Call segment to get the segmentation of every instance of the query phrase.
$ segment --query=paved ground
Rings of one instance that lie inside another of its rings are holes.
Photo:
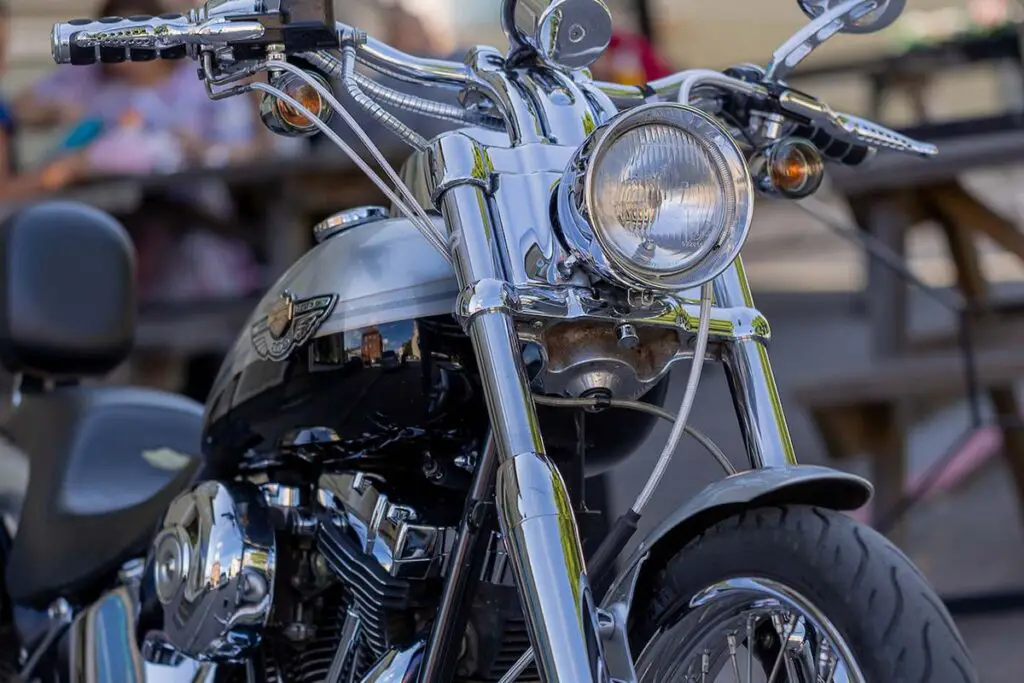
[[[953,493],[925,503],[909,516],[904,548],[944,595],[1024,585],[1024,534],[1012,492],[1000,462],[991,464]],[[774,294],[763,294],[757,301],[772,323],[774,336],[771,355],[799,456],[806,463],[822,462],[824,457],[820,441],[806,415],[787,397],[797,384],[825,373],[870,366],[867,325],[856,311],[856,297],[850,294]],[[862,255],[828,232],[813,225],[801,213],[777,208],[761,218],[746,255],[756,292],[769,290],[840,291],[860,286]],[[959,624],[973,652],[985,683],[1018,683],[1024,679],[1024,650],[1018,643],[1024,620],[1021,616],[964,620]],[[649,526],[680,501],[721,475],[710,458],[684,441],[645,522]],[[707,373],[692,419],[730,453],[741,453],[742,444],[735,426],[730,397],[721,370],[714,368]],[[910,447],[911,469],[920,470],[942,454],[970,423],[962,406],[951,409],[912,433]],[[643,484],[667,434],[667,427],[658,429],[641,453],[614,473],[613,504],[617,512],[624,510]],[[924,232],[913,240],[914,267],[939,283],[946,276],[941,250],[935,239]],[[913,324],[923,328],[950,324],[949,315],[918,296],[913,305]],[[1020,279],[1016,266],[996,255],[988,259],[987,268],[1002,280]],[[678,371],[668,405],[678,406],[685,377],[685,369]],[[1022,283],[1009,283],[1001,288],[1010,293],[1020,292]],[[859,464],[844,465],[856,470]]]

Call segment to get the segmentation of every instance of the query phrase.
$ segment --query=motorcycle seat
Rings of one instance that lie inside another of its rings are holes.
[[[12,471],[22,476],[0,484],[0,514],[13,538],[5,579],[7,593],[14,603],[42,607],[59,597],[70,597],[109,578],[128,560],[145,556],[149,543],[170,502],[196,479],[201,467],[202,405],[182,396],[137,387],[75,386],[26,396],[5,425],[13,447],[0,454],[0,472]]]

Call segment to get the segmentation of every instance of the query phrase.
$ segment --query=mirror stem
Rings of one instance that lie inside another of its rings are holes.
[[[772,82],[782,81],[810,54],[822,44],[853,22],[879,7],[879,0],[848,0],[822,14],[800,30],[776,50],[766,70],[766,80]]]

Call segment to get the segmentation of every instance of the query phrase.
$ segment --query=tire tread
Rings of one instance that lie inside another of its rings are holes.
[[[647,604],[634,621],[630,635],[637,653],[649,637],[680,613],[694,593],[729,576],[760,575],[782,581],[811,599],[840,629],[855,654],[869,683],[975,683],[979,681],[965,644],[952,619],[919,570],[897,548],[877,532],[838,512],[806,506],[776,506],[743,511],[710,527],[671,557],[643,588],[634,604]]]

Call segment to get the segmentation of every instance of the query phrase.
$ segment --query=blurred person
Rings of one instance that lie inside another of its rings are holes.
[[[419,57],[436,57],[440,56],[436,41],[428,28],[421,18],[405,9],[401,4],[394,4],[386,9],[384,18],[386,30],[383,40],[394,48]]]
[[[57,151],[57,159],[84,158],[75,169],[81,174],[146,174],[175,171],[192,166],[222,166],[254,159],[261,153],[269,136],[258,121],[252,98],[239,97],[216,101],[210,100],[191,60],[155,61],[59,68],[41,80],[15,101],[16,119],[36,126],[77,124]],[[252,250],[239,231],[235,207],[224,183],[213,179],[186,181],[155,193],[147,193],[138,209],[123,219],[138,251],[138,280],[140,300],[149,303],[231,298],[251,294],[262,285],[262,275]],[[168,11],[160,0],[105,0],[98,16],[162,15]],[[142,362],[148,383],[168,387],[170,376],[165,355],[157,364]],[[205,357],[196,360],[207,366],[220,362]]]
[[[650,41],[644,36],[624,33],[615,31],[605,52],[590,68],[595,79],[629,85],[643,85],[651,81],[673,73],[659,56]]]
[[[219,166],[253,159],[260,147],[252,101],[242,98],[210,101],[191,61],[155,61],[58,68],[17,99],[14,109],[16,119],[36,125],[76,123],[94,132],[77,141],[74,130],[58,151],[58,157],[86,158],[75,170],[93,175],[147,173],[176,170],[189,165]],[[235,216],[224,186],[205,180],[169,190],[155,202],[149,202],[129,218],[139,255],[140,296],[146,299],[182,300],[207,295],[237,295],[253,289],[249,265],[234,271],[235,278],[224,272],[225,252],[237,253],[234,262],[240,259],[238,242],[218,234]],[[107,0],[100,9],[99,16],[161,15],[167,11],[158,0]],[[193,224],[183,226],[177,205],[191,209]],[[193,277],[197,271],[205,277]]]
[[[0,201],[19,199],[43,192],[59,190],[67,184],[74,181],[85,169],[85,161],[81,155],[70,155],[46,165],[40,170],[20,174],[16,153],[16,120],[13,107],[4,99],[0,98]],[[5,71],[7,47],[10,29],[10,9],[8,3],[0,0],[0,75]]]

